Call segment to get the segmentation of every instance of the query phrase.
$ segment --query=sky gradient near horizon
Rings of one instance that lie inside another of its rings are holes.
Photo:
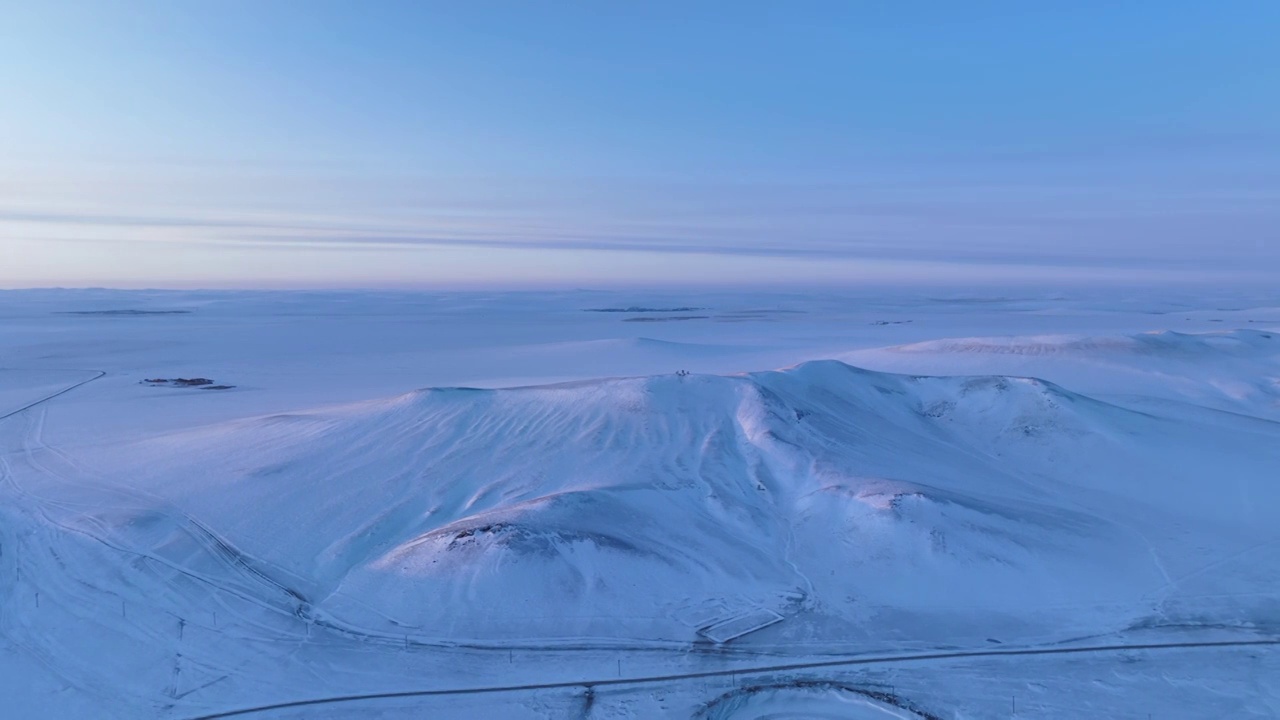
[[[1153,2],[449,3],[60,1],[6,4],[0,38],[0,286],[301,287],[606,286],[610,285],[1091,280],[1280,279],[1280,2]]]

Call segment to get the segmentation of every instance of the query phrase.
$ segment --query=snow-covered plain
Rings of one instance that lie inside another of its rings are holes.
[[[684,718],[1274,717],[1280,715],[1280,649],[1280,565],[1280,295],[1160,289],[1146,291],[765,293],[328,293],[17,291],[0,293],[0,683],[7,717],[194,718],[288,703],[243,717]],[[368,698],[360,696],[497,688],[503,691]],[[223,389],[145,381],[204,377]]]

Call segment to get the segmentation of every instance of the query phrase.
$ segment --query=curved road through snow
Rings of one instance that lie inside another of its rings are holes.
[[[849,658],[666,675],[641,676],[626,678],[601,678],[549,683],[408,691],[339,696],[294,701],[232,710],[193,717],[188,720],[215,720],[279,710],[375,700],[419,697],[500,693],[555,689],[654,684],[715,677],[746,676],[783,672],[839,667],[987,657],[1092,654],[1141,650],[1153,651],[1195,648],[1220,648],[1280,645],[1280,638],[1254,640],[1145,643],[1080,646],[1061,648],[996,649]]]

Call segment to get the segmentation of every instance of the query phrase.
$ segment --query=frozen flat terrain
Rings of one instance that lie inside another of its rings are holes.
[[[16,291],[0,293],[0,684],[12,717],[103,718],[303,717],[696,718],[1277,717],[1280,705],[1280,295],[1166,289],[1107,291],[791,293],[331,293]]]

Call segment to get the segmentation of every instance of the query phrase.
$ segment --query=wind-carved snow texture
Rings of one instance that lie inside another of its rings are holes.
[[[1089,388],[1093,393],[1116,394],[1132,398],[1172,400],[1280,420],[1280,369],[1276,368],[1280,351],[1280,333],[1260,330],[1238,330],[1191,334],[1168,331],[1151,332],[1127,336],[1063,336],[966,338],[931,341],[845,354],[846,361],[873,367],[911,368],[926,371],[944,366],[948,371],[982,370],[1011,374],[1034,374]]]
[[[902,637],[906,628],[929,627],[917,640],[960,642],[1007,634],[1011,622],[1022,636],[1114,630],[1161,617],[1178,591],[1161,552],[1188,543],[1190,530],[1168,531],[1188,506],[1208,525],[1201,543],[1236,536],[1243,547],[1271,532],[1270,513],[1250,523],[1258,508],[1280,499],[1272,478],[1274,451],[1247,452],[1248,439],[1221,426],[1178,424],[1079,395],[1042,380],[1000,377],[914,377],[864,371],[830,360],[782,371],[733,376],[662,376],[500,390],[436,389],[354,407],[242,421],[163,437],[122,449],[115,475],[218,528],[221,541],[290,579],[306,613],[351,633],[448,641],[697,641],[679,611],[712,600],[727,609],[720,620],[755,607],[786,616],[777,638]],[[168,553],[181,544],[156,529],[150,511],[112,520],[122,542]],[[1202,482],[1186,451],[1229,452],[1238,447],[1231,475]]]
[[[1209,630],[1260,639],[1280,634],[1280,411],[1280,336],[1265,330],[951,339],[865,349],[776,371],[710,374],[685,372],[496,389],[434,388],[394,396],[109,437],[97,428],[67,449],[48,428],[78,393],[150,412],[173,412],[174,403],[251,403],[253,393],[158,392],[138,379],[201,376],[192,372],[99,378],[96,370],[2,370],[3,485],[4,663],[29,685],[18,706],[31,711],[63,686],[62,716],[178,717],[307,697],[455,686],[553,682],[625,674],[694,673],[768,652],[771,658],[1003,647],[1052,647],[1086,638]],[[682,705],[642,711],[658,716],[763,717],[786,710],[874,717],[951,717],[944,696],[903,698],[893,687],[804,676],[723,688],[684,686]],[[531,704],[487,706],[495,717],[565,717],[554,692]],[[574,352],[626,343],[679,356],[680,342],[573,341]],[[602,717],[627,717],[630,699],[591,695],[587,703]],[[1280,691],[1256,687],[1263,717]],[[234,367],[219,366],[208,376],[235,379]],[[530,354],[560,352],[552,342]]]
[[[667,376],[505,390],[429,390],[362,407],[241,422],[164,437],[123,451],[147,463],[114,472],[177,507],[199,508],[202,522],[219,529],[222,541],[299,581],[307,612],[357,634],[408,634],[430,640],[577,642],[587,639],[696,640],[674,614],[691,603],[715,599],[730,609],[761,607],[790,616],[792,626],[855,626],[870,634],[880,612],[1043,611],[1112,602],[1130,605],[1160,576],[1145,545],[1101,508],[1063,507],[1054,480],[1009,472],[998,453],[1040,454],[1047,440],[1102,452],[1123,432],[1142,432],[1147,419],[1032,380],[928,379],[869,373],[835,362],[814,362],[789,371],[733,377]],[[124,543],[169,551],[175,546],[148,513],[113,520]],[[998,630],[967,623],[962,632],[988,634]]]

